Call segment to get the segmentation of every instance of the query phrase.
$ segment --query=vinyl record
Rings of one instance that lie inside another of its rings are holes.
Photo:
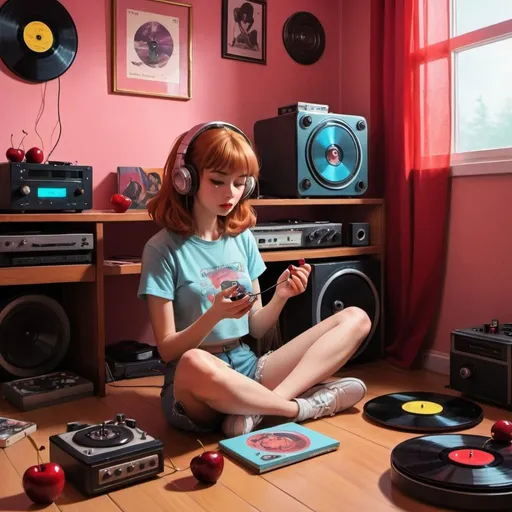
[[[407,440],[397,445],[391,452],[391,481],[405,493],[419,501],[450,509],[473,510],[512,510],[512,451],[510,443],[497,442],[488,437],[462,434],[438,434],[419,437]]]
[[[33,82],[43,82],[57,78],[67,71],[74,61],[77,52],[78,38],[76,27],[70,15],[63,5],[56,0],[8,0],[0,9],[0,57],[8,68],[14,73],[25,80]]]
[[[292,59],[301,64],[309,65],[318,61],[324,52],[326,39],[323,27],[319,20],[312,14],[308,12],[297,12],[288,18],[283,27],[283,43],[288,53]]]
[[[385,395],[373,399],[367,402],[364,407],[364,414],[368,419],[384,426],[400,430],[424,432],[443,432],[470,428],[480,423],[483,418],[483,411],[479,405],[468,400],[461,398],[443,394],[423,392],[405,392]]]
[[[312,132],[307,142],[306,151],[306,156],[309,167],[313,176],[321,185],[330,189],[343,189],[357,176],[362,160],[362,149],[359,141],[351,128],[343,121],[333,117],[318,124]]]
[[[461,490],[488,490],[490,486],[496,489],[512,489],[512,452],[510,444],[497,442],[487,437],[477,435],[451,434],[442,435],[438,434],[419,437],[402,442],[392,450],[391,459],[395,467],[404,474],[421,481],[443,487]]]

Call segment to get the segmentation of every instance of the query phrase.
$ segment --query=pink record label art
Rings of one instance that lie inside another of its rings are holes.
[[[174,44],[172,36],[170,32],[165,26],[158,22],[147,22],[141,25],[135,34],[133,43],[136,52],[141,61],[147,66],[154,68],[160,68],[165,66],[168,62],[173,53]],[[140,62],[131,62],[135,65],[140,66]]]
[[[297,432],[275,430],[277,431],[267,432],[256,434],[247,438],[246,443],[250,448],[262,451],[276,453],[290,453],[302,451],[310,447],[311,443],[310,439],[307,436]]]

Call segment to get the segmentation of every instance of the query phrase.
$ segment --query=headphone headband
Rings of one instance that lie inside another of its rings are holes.
[[[188,131],[181,142],[178,148],[175,162],[172,171],[172,180],[175,188],[181,195],[193,195],[197,190],[199,182],[199,176],[197,171],[192,164],[187,164],[186,159],[186,155],[189,148],[199,135],[209,129],[216,128],[228,128],[241,135],[252,148],[252,143],[244,132],[234,125],[223,121],[213,121],[209,122],[197,124]],[[249,176],[246,180],[246,187],[242,199],[247,198],[253,191],[256,185],[255,177]]]

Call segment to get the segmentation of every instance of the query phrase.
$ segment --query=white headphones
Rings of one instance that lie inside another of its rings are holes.
[[[193,195],[197,192],[199,184],[199,174],[196,168],[190,163],[185,162],[188,149],[197,137],[205,131],[212,128],[228,128],[242,135],[251,147],[253,146],[248,138],[240,129],[233,125],[222,121],[212,121],[214,122],[202,123],[197,125],[190,129],[185,136],[179,146],[175,163],[172,172],[172,182],[175,189],[179,194],[187,196]],[[250,196],[254,190],[256,185],[256,181],[254,177],[248,176],[245,183],[245,188],[241,198],[243,200]]]

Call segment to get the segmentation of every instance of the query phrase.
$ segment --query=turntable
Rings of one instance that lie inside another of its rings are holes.
[[[163,471],[164,467],[163,443],[137,427],[135,420],[126,418],[121,412],[115,418],[96,425],[90,425],[77,422],[68,423],[67,432],[49,437],[50,460],[60,465],[63,469],[67,480],[87,496],[102,494],[146,480]]]

